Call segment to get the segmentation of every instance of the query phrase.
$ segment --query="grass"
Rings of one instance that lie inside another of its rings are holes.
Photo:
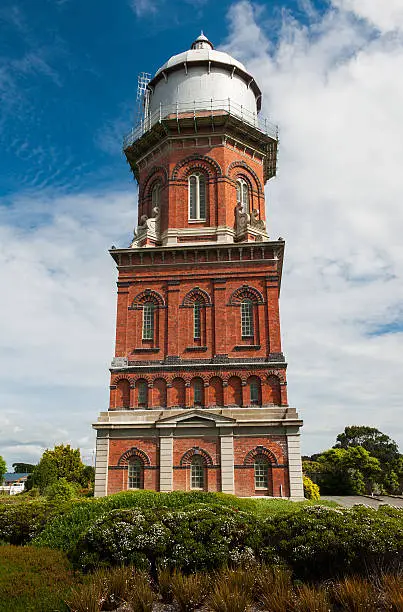
[[[253,499],[253,501],[255,506],[253,510],[256,515],[260,518],[264,518],[264,517],[282,513],[290,513],[298,511],[302,507],[318,505],[329,507],[336,507],[340,506],[336,502],[328,500],[311,501],[307,500],[299,502],[296,502],[285,499]]]
[[[20,547],[9,545],[0,546],[0,612],[44,612],[63,611],[67,610],[63,600],[75,582],[70,564],[65,554],[59,551],[48,549],[38,549],[28,546]]]

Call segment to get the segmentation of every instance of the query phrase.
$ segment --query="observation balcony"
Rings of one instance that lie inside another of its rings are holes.
[[[124,151],[130,147],[144,135],[152,129],[154,125],[163,123],[167,120],[171,121],[175,119],[178,123],[178,131],[180,131],[178,122],[186,119],[193,120],[196,128],[198,120],[211,118],[212,123],[215,124],[215,118],[226,116],[233,118],[253,128],[262,134],[268,137],[277,143],[278,139],[278,127],[270,121],[234,102],[229,98],[222,100],[201,100],[184,103],[179,103],[166,105],[160,104],[159,108],[150,113],[135,126],[125,137],[123,143],[123,149]]]

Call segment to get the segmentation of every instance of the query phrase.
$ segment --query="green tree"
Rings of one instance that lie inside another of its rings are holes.
[[[7,471],[7,466],[5,461],[1,455],[0,458],[0,484],[4,483],[3,482],[4,476]]]
[[[13,463],[12,466],[14,469],[14,473],[32,473],[34,469],[36,466],[32,464],[24,463]]]
[[[381,471],[378,481],[381,490],[391,493],[397,493],[402,490],[403,480],[403,455],[399,454],[398,444],[387,435],[375,428],[364,426],[358,426],[354,425],[345,427],[344,432],[339,434],[336,439],[337,441],[334,448],[347,449],[360,446],[368,451],[370,455],[379,460]]]
[[[76,483],[81,485],[83,480],[84,464],[82,463],[79,449],[73,449],[68,445],[55,445],[53,450],[48,449],[43,454],[40,461],[33,471],[30,486],[35,486],[39,487],[41,494],[48,487],[56,482],[59,478],[64,478],[69,482]]]
[[[344,432],[339,434],[336,438],[337,442],[334,448],[349,449],[347,448],[360,446],[367,450],[372,456],[377,458],[382,463],[393,461],[398,459],[400,455],[398,447],[395,441],[385,434],[375,428],[364,426],[358,426],[354,425],[345,427]]]
[[[339,448],[333,448],[326,451],[318,457],[317,462],[320,466],[320,475],[318,480],[322,494],[328,494],[351,495],[356,494],[371,493],[381,474],[380,464],[378,460],[370,455],[368,451],[361,447],[358,446],[345,449]]]

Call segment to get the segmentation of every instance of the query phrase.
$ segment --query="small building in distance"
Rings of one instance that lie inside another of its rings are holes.
[[[0,487],[0,493],[8,494],[12,495],[23,492],[25,489],[26,482],[29,475],[29,473],[6,473],[3,478],[3,483]]]
[[[223,491],[241,496],[264,496],[303,499],[300,441],[301,420],[287,398],[286,361],[281,344],[279,302],[285,242],[282,238],[272,240],[268,233],[264,186],[276,173],[278,129],[259,114],[263,93],[244,65],[226,53],[216,50],[203,34],[196,39],[190,49],[170,58],[150,80],[142,73],[139,92],[143,91],[143,110],[138,123],[124,141],[124,154],[138,184],[138,224],[129,247],[110,249],[118,270],[116,347],[110,370],[110,409],[101,413],[94,427],[97,431],[95,497],[130,489]]]

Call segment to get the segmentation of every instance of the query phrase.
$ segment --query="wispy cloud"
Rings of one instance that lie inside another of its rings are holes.
[[[336,0],[323,15],[312,15],[309,23],[300,23],[288,12],[279,17],[275,39],[262,25],[265,21],[252,3],[243,0],[232,6],[230,13],[230,35],[225,45],[226,50],[245,62],[263,89],[263,113],[278,121],[280,128],[279,176],[266,187],[270,235],[286,235],[287,245],[282,300],[284,347],[289,360],[289,395],[305,419],[304,446],[307,452],[326,448],[347,423],[371,424],[387,431],[403,445],[403,426],[400,416],[401,406],[402,336],[396,315],[403,300],[403,252],[401,245],[403,175],[399,166],[403,155],[403,142],[398,125],[403,125],[403,83],[395,76],[403,72],[403,40],[399,33],[402,2],[375,3],[364,0]]]

